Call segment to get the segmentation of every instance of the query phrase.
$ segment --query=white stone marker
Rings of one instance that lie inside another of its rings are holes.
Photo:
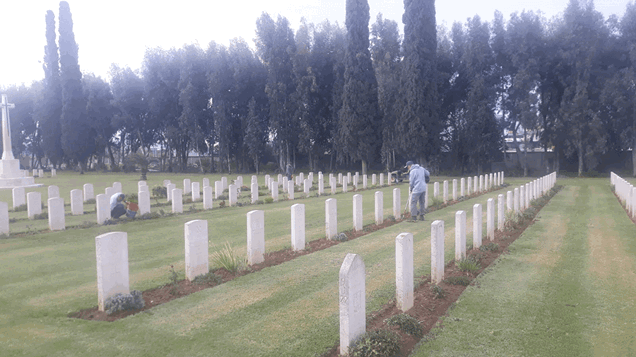
[[[272,189],[271,194],[274,201],[274,202],[278,202],[279,199],[278,194],[278,182],[273,181],[272,184]]]
[[[439,196],[439,182],[434,182],[433,189],[433,197],[436,198]]]
[[[57,176],[56,173],[56,169],[52,168],[54,169],[51,169],[51,175],[52,177],[56,177]]]
[[[211,186],[205,186],[203,189],[203,207],[206,211],[213,208],[213,191]]]
[[[110,201],[110,197],[104,194],[98,194],[96,197],[96,209],[97,223],[102,224],[111,218]]]
[[[413,235],[410,233],[401,233],[396,238],[396,304],[397,308],[404,312],[410,309],[414,304],[414,270],[413,257],[414,253],[413,248]]]
[[[190,281],[194,280],[197,276],[207,274],[209,271],[208,258],[208,224],[207,220],[193,220],[184,224],[185,252],[185,265],[186,279]]]
[[[140,216],[151,212],[150,196],[148,191],[141,190],[139,191],[138,192],[138,201],[139,211],[138,213]]]
[[[264,211],[260,210],[254,210],[247,213],[247,248],[248,264],[251,265],[258,264],[264,261],[265,246],[264,235]]]
[[[340,351],[341,355],[347,354],[352,343],[366,332],[366,314],[365,277],[366,275],[364,262],[360,256],[356,254],[348,253],[344,260],[339,272],[339,308],[340,342]]]
[[[50,186],[48,186],[48,198],[58,198],[59,196],[59,190],[58,186],[52,185]]]
[[[396,220],[399,220],[401,217],[401,197],[400,195],[401,193],[399,188],[394,188],[393,191],[393,215]]]
[[[514,201],[514,210],[515,214],[519,214],[520,210],[520,205],[519,192],[519,188],[515,188],[514,191],[513,197]]]
[[[141,187],[146,186],[147,186],[147,182],[142,180],[138,181],[138,191]]]
[[[473,249],[478,249],[482,244],[482,223],[483,219],[482,212],[482,208],[481,204],[475,204],[473,207]]]
[[[348,180],[345,176],[343,179],[342,188],[342,192],[344,193],[348,192]]]
[[[38,174],[37,169],[33,169],[32,174],[33,177],[39,177]]]
[[[325,201],[325,220],[326,238],[331,240],[336,237],[338,233],[337,228],[337,203],[336,199],[330,198]]]
[[[24,187],[17,187],[12,189],[13,210],[14,209],[25,204],[25,199],[26,199]]]
[[[112,186],[114,189],[116,194],[118,192],[123,192],[122,183],[120,182],[114,182]]]
[[[49,230],[53,231],[60,230],[65,230],[64,200],[60,196],[55,198],[50,198],[47,203],[48,207]]]
[[[375,194],[375,221],[376,225],[378,225],[382,224],[384,220],[383,217],[383,192],[381,191],[376,191]]]
[[[258,184],[252,180],[250,190],[251,203],[254,204],[259,199]]]
[[[229,195],[228,196],[229,206],[236,206],[237,202],[237,188],[235,184],[230,184],[228,188]]]
[[[379,178],[379,186],[383,186],[384,184],[384,174],[382,173],[380,173]]]
[[[198,182],[192,182],[191,185],[191,197],[193,202],[200,200],[200,183]]]
[[[342,173],[338,173],[338,184],[342,184]]]
[[[526,183],[525,188],[525,207],[526,209],[530,208],[531,195],[530,184],[528,183]]]
[[[87,201],[95,198],[94,196],[94,192],[93,185],[91,184],[84,184],[83,187],[83,197],[85,202]]]
[[[331,177],[330,183],[331,189],[331,193],[332,195],[336,193],[337,186],[336,183],[336,179],[334,176],[332,179]]]
[[[497,223],[498,230],[503,231],[505,222],[504,199],[504,195],[499,193],[498,198],[498,225]]]
[[[444,278],[444,240],[445,236],[444,229],[444,221],[440,220],[435,220],[431,225],[431,282],[435,284],[441,283]]]
[[[215,188],[214,199],[218,199],[218,197],[222,195],[223,190],[222,185],[223,185],[221,181],[215,181],[214,186]]]
[[[190,193],[191,191],[191,180],[189,179],[183,179],[183,192],[182,190],[183,195],[186,195]]]
[[[305,249],[305,204],[295,204],[291,206],[291,243],[293,251],[299,251]]]
[[[38,176],[40,177],[44,177],[44,171],[43,169],[39,169],[38,172]]]
[[[467,182],[467,194],[468,196],[471,195],[472,191],[472,178],[470,177],[468,177]]]
[[[34,216],[42,213],[41,197],[41,193],[39,192],[30,192],[26,194],[27,198],[27,206],[28,218],[30,219],[34,219]]]
[[[228,188],[228,184],[227,177],[223,176],[221,179],[222,186],[223,190],[227,189]]]
[[[309,179],[305,179],[303,183],[304,193],[305,197],[309,197],[310,193],[310,183]]]
[[[455,262],[457,265],[459,261],[466,258],[466,212],[461,210],[456,212],[455,219]]]
[[[105,193],[109,198],[113,195],[118,192],[114,187],[106,187],[105,189]]]
[[[446,179],[443,183],[443,202],[446,204],[448,201],[448,182]]]
[[[270,185],[270,175],[266,174],[265,177],[265,186],[269,187]]]
[[[363,228],[363,209],[362,205],[363,199],[362,195],[356,193],[353,197],[353,227],[355,231],[361,231]]]
[[[176,185],[171,183],[167,185],[167,202],[171,202],[172,200],[172,192],[176,187]],[[109,197],[110,199],[110,196]]]
[[[319,174],[318,183],[318,193],[319,195],[323,195],[324,193],[324,182],[322,174]]]
[[[475,176],[473,178],[473,193],[477,193],[479,188],[479,183],[478,178],[479,177]]]
[[[363,189],[367,189],[368,185],[368,177],[365,173],[365,175],[362,175]]]
[[[290,200],[294,200],[294,193],[295,195],[294,188],[294,183],[291,179],[287,184],[288,186],[287,191],[288,195],[288,199]]]
[[[494,240],[495,226],[494,220],[495,212],[494,198],[489,198],[487,201],[487,238],[491,240],[492,241]]]
[[[481,192],[485,191],[484,178],[484,176],[483,175],[479,175],[479,192]]]
[[[526,210],[525,209],[525,186],[523,185],[522,184],[519,188],[519,205],[520,211]]]
[[[377,176],[376,174],[372,174],[372,186],[375,186],[377,181]]]
[[[457,199],[457,180],[455,179],[453,179],[452,184],[452,195],[453,201],[456,201]]]
[[[506,208],[507,212],[512,210],[514,209],[513,200],[513,195],[512,191],[507,191],[507,201]]]
[[[112,296],[119,293],[124,294],[129,294],[129,274],[128,257],[127,232],[111,232],[95,237],[97,270],[98,307],[101,312],[105,310],[104,304],[107,299]]]
[[[282,192],[285,192],[285,194],[288,190],[288,183],[289,181],[285,175],[282,180]]]
[[[70,191],[71,211],[73,216],[74,215],[83,215],[83,203],[82,190],[76,189]]]
[[[203,178],[202,181],[202,187],[206,187],[210,186],[210,183],[209,178]]]
[[[465,195],[465,185],[466,181],[465,178],[461,178],[460,183],[460,197],[464,197]]]
[[[165,179],[167,180],[163,180],[163,186],[167,188],[167,187],[171,182],[172,181]]]
[[[8,236],[10,233],[8,205],[6,202],[0,202],[0,234]]]
[[[175,213],[183,213],[183,207],[182,190],[180,189],[174,188],[171,195],[172,197],[172,212]]]

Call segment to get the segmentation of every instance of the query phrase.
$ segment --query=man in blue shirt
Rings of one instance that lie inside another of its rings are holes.
[[[128,202],[125,201],[125,194],[119,192],[112,195],[110,199],[111,217],[114,218],[118,218],[124,215],[130,218],[134,217],[136,213],[135,211],[131,211],[127,209]]]
[[[411,196],[410,205],[411,217],[410,222],[416,222],[419,215],[421,221],[424,221],[424,214],[426,213],[425,206],[425,200],[427,185],[426,177],[430,177],[430,173],[424,168],[408,160],[405,167],[409,172],[409,177]],[[417,207],[419,202],[419,210]]]

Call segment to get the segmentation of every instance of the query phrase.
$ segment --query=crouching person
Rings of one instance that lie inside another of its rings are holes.
[[[128,209],[128,203],[125,199],[125,194],[119,192],[112,195],[110,200],[111,214],[111,218],[118,218],[124,215],[130,218],[135,218],[136,212]]]

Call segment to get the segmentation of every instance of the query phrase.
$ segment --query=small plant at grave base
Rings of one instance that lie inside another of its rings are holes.
[[[245,259],[239,258],[232,248],[230,243],[226,241],[225,245],[220,251],[214,252],[211,256],[212,262],[216,265],[226,269],[228,271],[234,273],[242,269],[247,266]]]
[[[470,280],[468,277],[464,276],[458,276],[454,277],[449,277],[445,279],[444,280],[445,283],[453,285],[458,285],[467,286],[470,284]]]
[[[149,212],[151,213],[146,213],[140,216],[139,219],[146,220],[151,219],[155,219],[160,217],[161,215],[157,212]]]
[[[225,200],[229,199],[229,196],[225,195],[219,195],[217,199],[220,200]]]
[[[418,320],[411,316],[404,313],[395,315],[385,320],[386,323],[391,326],[399,326],[400,330],[409,334],[416,337],[422,337],[423,333],[423,329],[420,324]]]
[[[265,197],[264,200],[265,203],[268,204],[275,202],[273,201],[275,200],[271,197]]]
[[[13,223],[17,222],[18,219],[16,218],[10,218],[9,221],[9,223]]]
[[[14,212],[27,211],[27,204],[23,204],[14,208],[13,209]]]
[[[179,286],[178,285],[178,275],[174,269],[174,265],[170,265],[170,278],[172,286],[170,290],[170,292],[172,295],[176,295],[178,291]]]
[[[520,220],[519,215],[512,210],[508,210],[510,211],[507,211],[505,217],[504,230],[507,231],[511,231],[516,229],[518,225]]]
[[[196,277],[195,278],[192,282],[193,284],[208,285],[218,285],[222,283],[222,277],[218,275],[217,275],[213,272],[208,272],[207,274],[203,274]]]
[[[348,240],[348,238],[346,234],[341,232],[335,236],[333,240],[341,242],[344,242]]]
[[[46,219],[48,218],[48,214],[47,212],[43,212],[39,214],[35,214],[34,217],[35,220],[41,220]]]
[[[138,203],[138,194],[136,193],[131,193],[126,195],[126,201],[131,202]]]
[[[188,204],[193,202],[191,198],[189,197],[183,197],[182,199],[182,203],[184,204]]]
[[[96,202],[96,200],[94,199],[89,199],[85,201],[84,200],[84,204],[95,204]]]
[[[129,294],[125,294],[119,293],[112,296],[107,299],[104,303],[104,307],[107,314],[110,315],[119,311],[134,310],[139,310],[146,306],[141,292],[137,290],[133,290]]]
[[[225,201],[223,200],[219,203],[219,207],[222,208],[224,208],[226,205]]]
[[[157,185],[152,188],[152,194],[154,198],[167,198],[167,187]]]
[[[459,260],[460,261],[456,262],[457,267],[460,271],[465,272],[472,274],[476,273],[480,268],[479,264],[472,256],[468,256],[467,258]]]
[[[78,225],[78,228],[83,228],[81,229],[90,228],[98,225],[97,224],[96,222],[89,221],[85,221]]]
[[[496,243],[492,242],[481,246],[479,249],[481,251],[487,251],[498,252],[499,250],[499,245]]]
[[[193,203],[190,207],[189,205],[188,212],[196,212],[197,210],[194,204]]]
[[[387,218],[388,221],[392,222],[396,222],[396,217],[392,215],[389,215]]]
[[[428,206],[429,210],[431,208],[438,208],[442,206],[443,204],[443,200],[439,198],[433,197],[429,197],[430,199]]]
[[[259,205],[265,204],[264,203],[264,201],[262,200],[257,200],[255,203]]]
[[[348,357],[353,357],[389,356],[397,356],[400,352],[400,344],[398,335],[392,331],[383,329],[367,332],[358,338],[349,349]]]
[[[431,290],[437,299],[442,299],[446,297],[446,292],[441,286],[437,285],[432,285],[431,288]]]

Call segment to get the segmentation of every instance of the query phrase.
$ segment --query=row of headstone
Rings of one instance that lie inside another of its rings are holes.
[[[625,207],[628,213],[631,218],[636,218],[636,187],[618,175],[611,171],[610,176],[610,184],[614,187],[614,191],[617,196],[619,200]]]
[[[442,184],[442,199],[444,203],[447,203],[452,193],[452,198],[455,202],[460,197],[464,197],[473,194],[487,191],[495,187],[503,186],[504,182],[504,172],[492,173],[478,176],[463,178],[459,180],[455,179],[452,180],[452,191],[449,191],[449,181],[444,180]],[[437,199],[440,195],[440,182],[433,182],[433,197]]]
[[[553,188],[556,182],[556,172],[543,176],[518,187],[515,187],[513,191],[507,191],[507,211],[512,211],[516,214],[519,214],[531,206],[532,201],[548,193],[551,188]]]

